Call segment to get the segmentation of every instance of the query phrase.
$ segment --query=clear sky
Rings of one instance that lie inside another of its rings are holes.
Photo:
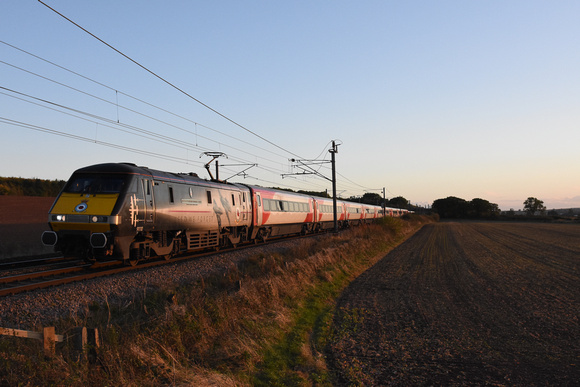
[[[281,176],[298,171],[287,159],[329,159],[330,140],[340,143],[337,156],[338,192],[344,197],[387,189],[387,197],[403,196],[415,204],[430,205],[434,200],[451,196],[487,199],[505,209],[520,209],[528,195],[543,200],[548,209],[580,206],[580,1],[568,1],[336,1],[193,1],[102,1],[45,0],[48,5],[175,86],[235,122],[228,121],[119,54],[36,0],[0,0],[0,176],[67,179],[76,168],[103,162],[130,162],[172,172],[195,172],[206,178],[204,151],[220,151],[228,155],[219,164],[258,164],[231,181],[318,191],[332,188],[327,180],[312,176]],[[219,176],[226,179],[247,167],[223,165]],[[330,178],[329,163],[314,167]]]

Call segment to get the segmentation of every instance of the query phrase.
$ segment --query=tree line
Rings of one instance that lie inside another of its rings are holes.
[[[61,180],[53,180],[33,179],[9,177],[0,177],[0,195],[13,196],[31,196],[52,197],[56,197],[64,186],[67,181]]]
[[[480,198],[474,198],[471,202],[457,197],[451,196],[443,199],[438,199],[433,202],[432,209],[434,212],[438,213],[441,218],[481,218],[485,219],[494,218],[500,215],[501,212],[498,205],[496,204]]]
[[[470,201],[451,196],[443,199],[438,199],[433,202],[432,209],[434,212],[438,213],[441,218],[477,218],[490,219],[498,217],[501,213],[498,205],[480,198],[476,198]],[[523,203],[524,209],[529,217],[537,214],[544,215],[546,210],[543,201],[533,197],[528,197]]]

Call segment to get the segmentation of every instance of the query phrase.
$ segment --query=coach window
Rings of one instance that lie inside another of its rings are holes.
[[[232,205],[236,206],[235,205],[235,199],[234,194],[231,195],[232,199]]]
[[[173,187],[169,186],[168,189],[169,187],[169,197],[170,203],[174,203],[174,198]]]
[[[208,204],[212,204],[212,200],[211,191],[206,191],[207,193],[207,198]]]

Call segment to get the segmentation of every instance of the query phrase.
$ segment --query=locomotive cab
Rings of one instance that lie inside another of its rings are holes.
[[[117,205],[126,190],[130,176],[126,174],[85,171],[81,169],[73,174],[57,198],[50,211],[48,220],[51,230],[43,233],[42,240],[45,245],[54,245],[55,251],[59,251],[66,255],[72,255],[90,259],[100,255],[113,255],[113,249],[112,237],[120,221]]]

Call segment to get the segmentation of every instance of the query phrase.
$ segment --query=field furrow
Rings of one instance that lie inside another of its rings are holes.
[[[580,283],[578,264],[580,260],[580,227],[557,224],[467,223],[439,223],[426,226],[412,238],[388,255],[351,284],[341,298],[335,324],[337,338],[330,349],[331,356],[345,383],[385,384],[461,384],[537,385],[573,383],[580,379],[580,327]]]

